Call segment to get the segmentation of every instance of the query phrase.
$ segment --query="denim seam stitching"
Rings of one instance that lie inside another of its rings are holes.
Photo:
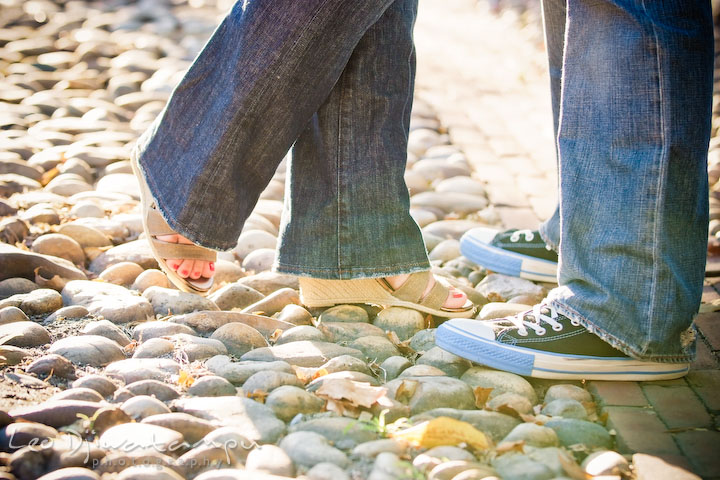
[[[653,247],[652,251],[653,259],[653,264],[652,285],[650,291],[651,302],[649,306],[648,316],[646,320],[649,324],[645,336],[646,342],[650,335],[654,324],[654,317],[656,306],[655,298],[657,289],[659,272],[658,263],[657,245],[659,236],[658,231],[659,226],[660,210],[663,203],[663,198],[661,194],[664,181],[666,163],[663,161],[667,153],[667,145],[665,136],[666,114],[663,99],[663,81],[661,73],[661,64],[659,42],[656,29],[654,23],[650,22],[653,34],[657,74],[657,90],[659,95],[661,150],[659,156],[661,161],[659,167],[660,171],[658,175],[656,191],[653,233]],[[648,18],[647,8],[644,0],[641,3],[643,10]],[[646,349],[647,348],[643,348],[643,353]]]

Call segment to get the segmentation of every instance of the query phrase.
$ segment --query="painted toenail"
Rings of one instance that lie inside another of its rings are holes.
[[[189,271],[185,270],[184,270],[180,272],[182,273],[180,274],[187,275],[188,275]]]
[[[214,271],[215,270],[215,266],[213,262],[211,262],[210,261],[209,266],[210,271]]]
[[[463,296],[463,294],[461,293],[453,293],[453,297],[455,298],[459,298]]]

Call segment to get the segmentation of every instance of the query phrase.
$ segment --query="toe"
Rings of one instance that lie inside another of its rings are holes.
[[[189,260],[185,259],[187,260],[183,260],[177,270],[178,275],[183,278],[188,278],[192,271],[194,264],[194,260]]]
[[[182,259],[168,259],[166,262],[167,266],[173,270],[176,271],[181,264],[182,263]]]
[[[467,295],[463,292],[453,287],[450,290],[447,298],[443,306],[447,308],[462,308],[467,301]]]
[[[202,276],[205,265],[208,262],[198,261],[194,261],[193,264],[189,277],[192,279],[196,280],[200,278]]]
[[[215,271],[215,262],[206,262],[203,270],[202,277],[209,278],[210,278],[214,275]]]
[[[168,235],[158,235],[156,238],[161,241],[171,243],[178,243],[180,236],[176,234],[172,234]]]

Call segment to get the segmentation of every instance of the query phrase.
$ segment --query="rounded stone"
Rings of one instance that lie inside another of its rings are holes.
[[[48,354],[39,358],[26,367],[26,372],[37,376],[43,378],[53,375],[59,378],[74,378],[75,369],[71,362],[62,356],[54,354]]]
[[[165,338],[150,338],[138,346],[133,353],[133,358],[156,358],[173,352],[175,347],[173,342]]]
[[[297,414],[309,414],[321,411],[325,403],[325,401],[311,393],[298,386],[290,385],[281,385],[273,390],[265,400],[265,404],[271,408],[277,417],[285,422],[290,422]]]
[[[146,466],[138,465],[127,468],[122,471],[117,478],[117,480],[181,480],[184,478],[173,470],[167,467],[160,465],[151,465]]]
[[[120,262],[107,267],[99,276],[99,278],[109,283],[127,286],[133,284],[137,277],[144,272],[143,268],[137,264],[132,262]]]
[[[88,388],[94,390],[104,397],[107,397],[113,394],[117,387],[114,383],[104,376],[96,374],[91,374],[79,378],[72,383],[72,388]]]
[[[243,309],[263,299],[264,295],[251,287],[237,283],[230,283],[213,292],[209,297],[221,310]]]
[[[139,421],[149,416],[167,413],[171,412],[169,408],[162,402],[156,398],[146,395],[139,395],[129,399],[123,403],[120,407],[125,413],[135,420]]]
[[[230,382],[223,377],[212,375],[197,378],[186,392],[190,395],[201,397],[228,396],[233,396],[237,394],[236,387]]]
[[[244,259],[251,253],[260,249],[275,249],[277,244],[277,239],[274,235],[262,230],[247,230],[242,232],[238,239],[237,245],[233,251],[240,260]]]
[[[478,387],[494,389],[490,394],[490,398],[505,392],[513,392],[526,397],[533,405],[537,403],[537,396],[531,384],[521,376],[510,373],[482,367],[472,367],[465,372],[460,378],[474,389]]]
[[[153,269],[149,269],[143,271],[137,275],[131,287],[131,289],[140,291],[141,293],[151,287],[155,286],[163,288],[169,288],[169,283],[167,277],[161,270]]]
[[[3,344],[18,347],[24,347],[24,348],[41,346],[50,343],[51,339],[50,335],[47,329],[34,322],[28,321],[21,321],[0,325],[0,338],[6,338]]]
[[[171,289],[154,286],[146,289],[142,294],[152,305],[155,314],[166,315],[170,312],[174,314],[190,313],[196,311],[216,311],[220,309],[209,299],[197,294]]]
[[[293,461],[294,463],[308,468],[322,462],[329,462],[337,465],[341,467],[345,467],[349,465],[349,461],[346,455],[340,450],[330,445],[325,437],[317,433],[308,431],[299,431],[288,434],[279,444],[280,448],[284,450]]]
[[[299,326],[306,325],[312,325],[312,315],[302,306],[294,304],[287,304],[282,310],[277,318],[279,320]]]
[[[171,454],[181,447],[184,439],[181,433],[170,429],[154,425],[138,423],[126,423],[111,427],[100,436],[98,444],[101,448],[131,452],[140,449],[152,449],[157,452]]]
[[[88,388],[84,388],[73,388],[62,391],[52,397],[51,400],[78,400],[90,402],[102,402],[104,399],[99,393],[94,390]]]
[[[505,392],[495,396],[487,401],[486,406],[488,409],[511,414],[516,413],[529,415],[533,413],[533,406],[526,397],[513,392]]]
[[[558,436],[552,428],[531,423],[521,423],[514,428],[503,440],[503,442],[511,442],[522,441],[527,445],[541,448],[559,446]]]
[[[258,272],[269,271],[272,266],[276,256],[276,249],[262,248],[249,253],[243,260],[242,267],[246,272]]]
[[[150,415],[143,418],[141,423],[156,425],[171,429],[181,433],[187,442],[194,444],[198,442],[209,433],[216,429],[216,426],[208,421],[186,413],[178,412],[170,412],[158,414]]]
[[[283,385],[293,385],[301,388],[303,384],[297,376],[298,375],[278,371],[268,370],[255,373],[244,382],[242,388],[246,396],[258,391],[268,393]]]
[[[278,345],[295,341],[308,340],[313,341],[327,341],[326,335],[321,330],[309,325],[299,325],[284,331],[280,336],[275,343]]]
[[[567,447],[571,445],[581,444],[591,449],[610,449],[612,446],[612,438],[608,432],[603,426],[589,421],[569,418],[554,418],[545,423],[545,426],[555,431],[561,445]]]
[[[392,380],[398,377],[403,371],[412,366],[412,363],[405,357],[396,355],[387,358],[380,364],[380,368],[383,373],[380,378],[386,382]]]
[[[80,332],[86,335],[98,335],[109,339],[115,342],[122,347],[128,345],[131,341],[128,335],[116,325],[108,320],[100,320],[87,323]]]
[[[55,470],[40,477],[36,480],[100,480],[100,476],[91,470],[79,467],[68,467]]]
[[[545,394],[544,401],[547,404],[558,399],[572,399],[582,403],[588,403],[592,402],[592,396],[588,391],[578,386],[570,384],[558,384],[550,386]]]
[[[295,477],[295,467],[293,461],[283,449],[274,445],[263,445],[257,447],[250,452],[245,462],[245,468],[250,471],[260,471],[274,475],[289,477]]]
[[[388,339],[384,337],[374,336],[367,336],[356,339],[347,346],[359,350],[364,354],[366,358],[377,363],[381,363],[389,357],[399,355],[400,353],[396,346]]]
[[[587,419],[587,412],[584,406],[576,400],[571,398],[558,398],[546,404],[542,409],[541,413],[547,416],[579,419],[583,420]]]
[[[402,307],[389,307],[380,311],[372,323],[385,331],[390,331],[396,333],[400,341],[405,341],[411,339],[415,334],[427,327],[424,315],[418,311]]]
[[[116,342],[105,337],[97,335],[84,335],[76,336],[66,337],[57,341],[50,346],[49,352],[58,354],[66,358],[76,364],[81,364],[93,366],[105,366],[112,362],[124,359],[125,357],[123,350]]]
[[[31,250],[37,253],[59,257],[70,261],[77,265],[83,265],[85,261],[85,255],[80,244],[71,237],[61,234],[56,234],[52,233],[43,235],[37,238],[32,245]]]
[[[23,311],[16,307],[12,306],[8,306],[0,309],[0,325],[18,322],[25,322],[30,320]]]
[[[212,334],[210,338],[218,340],[224,344],[228,352],[236,357],[240,357],[251,350],[262,347],[267,347],[268,344],[264,337],[255,329],[242,323],[236,322],[232,322],[224,325],[219,328]]]
[[[320,323],[327,322],[369,322],[369,317],[367,311],[359,306],[351,305],[337,305],[326,310],[320,315],[319,320]]]

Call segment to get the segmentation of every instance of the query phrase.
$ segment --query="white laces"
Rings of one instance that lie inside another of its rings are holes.
[[[518,230],[512,233],[510,237],[510,242],[518,242],[520,239],[520,235],[524,235],[526,242],[530,242],[534,240],[535,235],[533,231],[528,229]]]
[[[508,317],[502,320],[511,322],[518,331],[519,336],[528,336],[528,328],[532,329],[538,336],[542,336],[547,332],[546,328],[542,326],[542,322],[550,325],[553,330],[557,332],[562,331],[564,326],[557,321],[558,314],[554,307],[542,303],[535,305],[532,309],[514,316]],[[580,324],[571,319],[572,326],[577,326]],[[546,314],[549,309],[550,317]]]

